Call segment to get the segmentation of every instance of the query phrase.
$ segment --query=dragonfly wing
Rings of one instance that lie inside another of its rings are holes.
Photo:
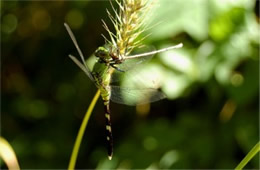
[[[69,55],[69,56],[76,65],[82,70],[83,70],[86,75],[93,81],[94,81],[94,79],[89,69],[87,68],[89,67],[84,66],[77,58],[71,55]]]
[[[111,81],[110,85],[114,86],[116,85],[121,87],[125,87],[133,89],[157,89],[161,87],[163,83],[163,79],[164,75],[163,69],[151,63],[152,64],[147,64],[141,67],[136,68],[131,70],[127,72],[121,72],[115,71],[112,75]]]
[[[167,51],[179,48],[180,48],[184,45],[181,43],[174,46],[172,46],[165,48],[157,50],[154,48],[150,46],[145,46],[134,51],[134,52],[130,54],[132,55],[124,56],[124,61],[120,64],[117,65],[118,69],[124,71],[124,72],[120,72],[116,70],[113,74],[111,82],[119,82],[124,73],[125,71],[130,72],[128,71],[133,72],[132,70],[134,70],[135,73],[139,74],[139,71],[144,67],[144,63],[148,62],[153,56],[153,55]]]
[[[148,62],[154,55],[160,53],[174,49],[180,48],[184,45],[181,43],[174,46],[172,46],[165,48],[157,50],[155,50],[155,48],[151,46],[143,46],[139,48],[138,48],[130,55],[124,56],[124,61],[120,64],[118,66],[119,69],[125,71],[127,71],[131,69],[136,67],[137,66],[142,63]]]
[[[150,61],[153,56],[154,55],[148,55],[150,56],[146,56],[137,58],[133,58],[124,60],[121,64],[115,65],[123,72],[116,70],[112,73],[111,83],[120,82],[125,76],[129,77],[129,74],[132,78],[132,75],[138,75],[138,72]],[[152,49],[151,47],[150,49]],[[145,51],[147,51],[146,49]]]
[[[134,68],[135,68],[141,64],[147,63],[154,55],[152,54],[148,55],[134,58],[127,58],[127,56],[125,56],[125,60],[120,64],[116,66],[121,70],[126,71],[133,69]],[[155,49],[153,46],[143,46],[139,48],[136,48],[131,54],[131,55],[142,54],[152,51]]]
[[[81,68],[92,81],[94,81],[94,79],[90,71],[90,70],[87,65],[85,61],[84,55],[83,54],[77,42],[75,37],[68,24],[64,23],[64,25],[66,29],[69,34],[70,38],[72,39],[73,43],[75,46],[79,54],[82,61],[82,63],[78,60],[74,56],[70,55],[69,56],[74,62],[76,64]]]
[[[74,35],[72,31],[67,23],[64,23],[64,25],[69,35],[73,42],[73,43],[75,46],[79,54],[82,61],[86,68],[87,66],[85,63],[85,59],[81,50],[78,44]]]
[[[111,86],[111,100],[116,103],[124,104],[132,106],[142,104],[153,102],[166,98],[166,95],[158,90],[158,89],[151,88],[141,89],[133,89],[125,87],[113,86]]]

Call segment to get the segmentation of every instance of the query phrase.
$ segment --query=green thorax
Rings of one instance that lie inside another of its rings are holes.
[[[104,45],[106,46],[97,47],[99,48],[95,51],[94,55],[98,58],[99,62],[108,63],[115,63],[115,61],[117,61],[121,59],[119,53],[118,55],[118,51],[110,45]]]
[[[110,66],[105,63],[96,62],[93,69],[92,73],[97,84],[97,85],[101,85],[102,84],[104,86],[109,85],[111,76],[111,70]]]
[[[109,85],[111,80],[111,76],[114,70],[115,69],[110,66],[110,63],[113,59],[109,50],[108,49],[110,48],[100,47],[95,51],[95,55],[98,59],[98,60],[95,64],[92,73],[94,78],[97,86],[100,90],[101,91],[101,95],[104,101],[109,101],[110,95],[110,87]]]
[[[106,86],[109,85],[110,81],[111,74],[110,73],[109,60],[111,59],[110,54],[108,49],[104,47],[97,47],[99,48],[95,51],[95,55],[98,59],[98,60],[95,64],[92,72],[97,83],[99,85],[103,84],[103,86],[106,85]]]
[[[100,46],[102,47],[98,47],[98,49],[94,52],[96,53],[94,53],[96,57],[97,57],[99,61],[97,62],[100,62],[109,63],[109,62],[111,59],[110,53],[108,49],[104,47]]]
[[[109,86],[111,78],[112,73],[114,69],[105,63],[96,62],[93,69],[92,73],[95,80],[96,85],[99,89],[101,91],[101,95],[104,102],[105,100],[105,104],[108,104],[110,97],[110,86]]]

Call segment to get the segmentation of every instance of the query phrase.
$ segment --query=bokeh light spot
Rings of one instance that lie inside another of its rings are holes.
[[[36,148],[38,154],[45,158],[52,158],[56,151],[56,149],[50,141],[41,141],[37,143],[36,144],[35,148]]]
[[[38,100],[34,100],[36,101],[32,101],[29,105],[29,112],[33,118],[42,118],[46,116],[48,112],[48,108],[46,103],[44,101]]]
[[[32,23],[35,29],[36,28],[38,30],[44,30],[48,28],[51,22],[51,18],[47,11],[43,9],[39,9],[37,10],[36,10],[32,18]]]
[[[75,93],[76,92],[74,87],[68,84],[61,84],[58,88],[56,92],[56,99],[61,102],[65,102],[64,101],[71,98],[71,95],[72,97]]]
[[[183,73],[190,75],[190,78],[194,78],[195,79],[198,75],[197,70],[189,53],[188,53],[184,51],[178,50],[175,51],[171,50],[173,51],[168,51],[160,55],[160,59],[162,60],[164,64]]]
[[[29,21],[30,20],[23,20],[20,22],[19,23],[18,27],[17,32],[20,37],[26,37],[31,35],[32,31],[32,26]]]
[[[149,151],[156,149],[156,148],[158,144],[157,140],[153,137],[149,136],[150,137],[146,137],[143,142],[144,148]]]
[[[148,104],[137,105],[136,108],[137,114],[141,116],[145,116],[149,113],[150,109],[150,103],[146,103]]]
[[[8,14],[4,16],[1,24],[2,24],[1,28],[3,32],[7,33],[8,34],[12,33],[16,29],[18,21],[17,22],[17,17],[13,14]]]
[[[244,79],[244,78],[240,73],[237,73],[233,74],[230,80],[232,85],[235,86],[239,86],[243,83]]]
[[[184,76],[175,74],[176,73],[171,73],[167,75],[169,76],[168,77],[165,82],[165,83],[162,88],[163,92],[167,95],[167,98],[172,99],[174,99],[180,96],[188,86],[190,80],[188,79]]]
[[[65,19],[67,21],[71,28],[77,29],[81,27],[84,21],[84,17],[83,15],[79,10],[73,9],[74,10],[70,10],[66,16]]]
[[[220,113],[219,118],[221,122],[225,122],[229,121],[232,117],[236,109],[236,107],[237,107],[235,102],[231,100],[228,100],[224,105]]]
[[[159,163],[161,169],[162,168],[170,168],[178,159],[178,155],[177,151],[173,150],[166,152],[162,158],[161,159]]]

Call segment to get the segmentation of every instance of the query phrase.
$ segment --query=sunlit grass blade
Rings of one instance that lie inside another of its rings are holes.
[[[250,151],[245,157],[239,164],[235,169],[236,170],[240,170],[244,168],[247,164],[260,150],[260,140]]]
[[[78,153],[81,143],[84,133],[90,117],[94,107],[100,95],[100,90],[98,90],[95,95],[91,103],[88,108],[84,118],[81,125],[75,142],[71,156],[68,168],[70,170],[74,170],[75,168],[76,161],[77,159]]]
[[[10,169],[20,170],[20,169],[17,159],[16,155],[13,149],[9,143],[4,138],[0,137],[0,158],[3,159],[3,160],[6,164],[9,170]]]

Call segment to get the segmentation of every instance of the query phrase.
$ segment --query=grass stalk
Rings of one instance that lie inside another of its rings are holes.
[[[68,168],[70,170],[74,170],[75,168],[76,161],[77,159],[78,153],[81,143],[84,133],[90,117],[94,107],[100,95],[100,90],[98,90],[95,95],[91,102],[91,103],[88,108],[86,112],[85,116],[80,127],[75,143],[73,149],[70,160]]]
[[[0,137],[0,160],[2,159],[6,164],[9,170],[10,169],[20,170],[20,168],[18,162],[17,157],[12,147],[8,141],[2,137]]]
[[[260,140],[250,151],[245,157],[238,165],[235,169],[236,170],[240,170],[244,168],[247,164],[260,150]]]

